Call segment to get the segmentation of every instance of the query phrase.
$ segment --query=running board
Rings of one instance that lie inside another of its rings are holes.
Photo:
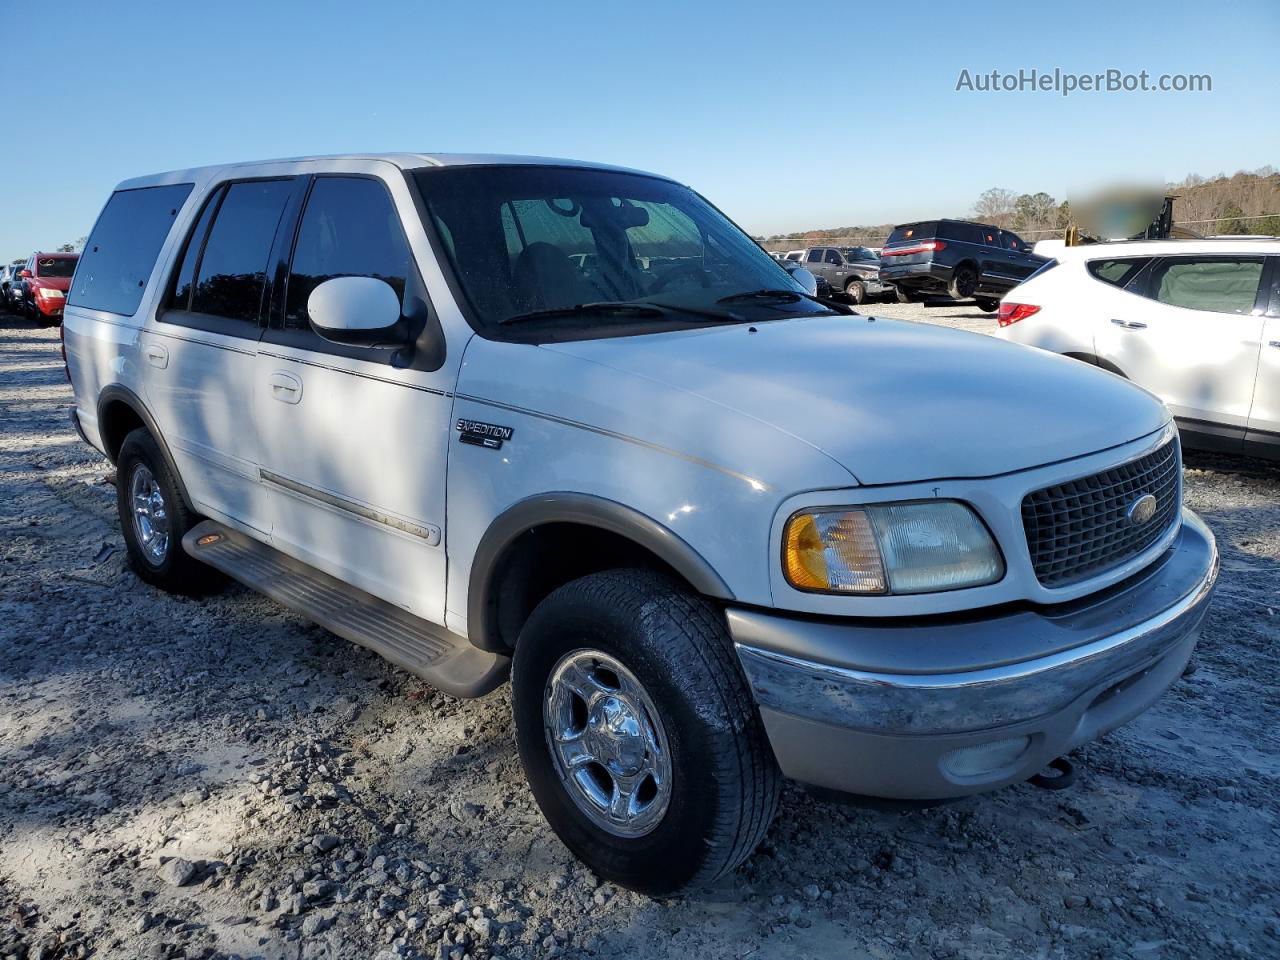
[[[510,658],[476,649],[467,639],[341,581],[218,522],[207,520],[194,527],[183,537],[182,546],[189,555],[291,609],[341,637],[369,649],[448,694],[468,698],[483,696],[501,684],[509,672]]]

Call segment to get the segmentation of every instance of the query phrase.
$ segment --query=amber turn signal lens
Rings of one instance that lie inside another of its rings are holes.
[[[784,572],[789,583],[799,589],[872,594],[885,592],[886,582],[879,550],[869,516],[861,510],[794,515],[784,531]]]

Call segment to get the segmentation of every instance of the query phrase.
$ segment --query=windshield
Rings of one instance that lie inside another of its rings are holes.
[[[760,299],[735,303],[731,313],[716,304],[727,296],[768,289],[794,291],[801,289],[785,270],[744,233],[688,188],[653,177],[607,171],[527,165],[460,167],[417,171],[414,177],[458,279],[479,323],[490,330],[525,314],[547,312],[535,320],[588,332],[625,325],[653,328],[679,323],[754,320],[830,311],[818,303]],[[553,311],[600,303],[643,303],[671,309],[664,315],[639,317],[635,312],[581,311],[556,318]],[[701,317],[679,313],[681,309],[705,311]]]
[[[868,261],[875,262],[880,260],[879,256],[873,251],[867,247],[859,246],[858,247],[844,248],[843,252],[847,260],[852,261]]]
[[[67,278],[73,275],[78,257],[42,257],[37,259],[37,268],[36,275],[40,277],[57,278]]]

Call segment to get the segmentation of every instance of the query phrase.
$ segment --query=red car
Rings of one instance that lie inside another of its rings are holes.
[[[21,301],[24,314],[31,319],[47,324],[61,323],[66,296],[78,259],[78,254],[35,252],[17,275],[23,286]]]

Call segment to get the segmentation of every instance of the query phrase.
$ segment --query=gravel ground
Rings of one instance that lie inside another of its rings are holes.
[[[1195,672],[1138,721],[1078,753],[1078,785],[1061,793],[1020,786],[946,806],[903,813],[829,804],[791,787],[767,842],[739,872],[709,891],[657,902],[602,884],[568,855],[541,819],[523,782],[512,742],[506,690],[472,703],[453,700],[238,586],[199,601],[168,596],[141,583],[124,568],[109,466],[69,430],[57,332],[0,319],[0,958],[111,957],[328,958],[749,957],[1203,957],[1280,955],[1280,826],[1276,642],[1280,599],[1280,469],[1247,460],[1194,458],[1187,468],[1187,500],[1213,526],[1225,554],[1221,589],[1208,619]],[[974,307],[892,305],[877,312],[990,330],[994,320]]]

